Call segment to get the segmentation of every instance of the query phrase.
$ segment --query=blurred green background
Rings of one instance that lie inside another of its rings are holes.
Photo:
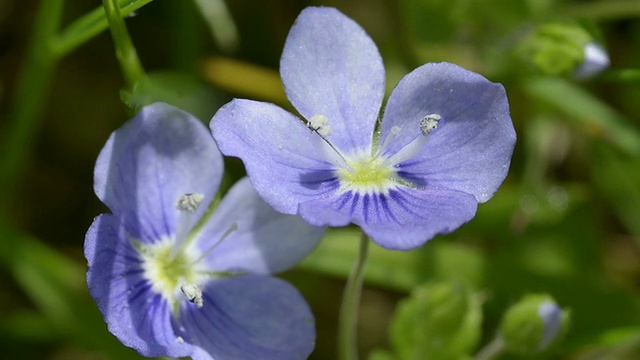
[[[364,27],[379,47],[386,66],[388,90],[413,68],[431,61],[452,61],[506,86],[518,139],[509,177],[494,198],[480,207],[476,218],[451,235],[437,237],[422,248],[408,252],[392,252],[373,247],[368,266],[359,327],[361,356],[391,356],[399,350],[391,325],[396,305],[419,285],[437,282],[463,283],[483,307],[482,336],[474,351],[494,337],[503,311],[527,293],[548,293],[571,312],[571,326],[564,340],[546,353],[531,356],[542,359],[640,359],[640,1],[626,0],[490,0],[266,1],[244,0],[120,1],[127,13],[126,24],[150,82],[140,82],[132,89],[120,69],[104,16],[83,17],[101,6],[101,1],[0,0],[0,302],[0,359],[134,359],[140,357],[111,336],[87,291],[84,276],[83,237],[94,216],[107,210],[92,193],[93,161],[110,134],[133,114],[123,103],[140,105],[159,100],[171,102],[208,121],[219,107],[234,96],[275,102],[289,109],[276,71],[287,31],[300,11],[310,5],[335,6]],[[335,328],[344,279],[357,255],[358,235],[354,228],[332,230],[316,251],[297,268],[282,275],[302,291],[316,315],[318,337],[313,359],[335,359]],[[546,24],[560,24],[602,44],[610,54],[611,67],[600,75],[584,81],[574,80],[572,72],[582,59],[573,56],[564,38],[537,62],[538,42],[530,35]],[[228,159],[226,185],[243,175],[240,161]]]

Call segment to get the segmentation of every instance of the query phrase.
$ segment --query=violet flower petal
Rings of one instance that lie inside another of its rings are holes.
[[[126,227],[133,237],[145,242],[154,241],[174,234],[179,211],[175,206],[178,198],[186,193],[199,193],[204,195],[203,205],[210,203],[218,188],[222,178],[223,164],[222,157],[206,128],[202,123],[186,112],[164,103],[156,103],[143,108],[132,120],[113,132],[99,155],[94,172],[94,192],[114,213],[122,217]],[[200,207],[200,214],[206,209],[207,205]],[[192,220],[197,221],[198,216],[194,216]]]
[[[308,120],[315,115],[323,115],[328,118],[332,133],[329,137],[333,145],[342,150],[348,150],[356,148],[369,149],[371,144],[375,122],[378,116],[385,90],[385,74],[383,64],[377,48],[371,39],[359,25],[334,8],[316,7],[308,7],[302,11],[290,31],[285,44],[280,63],[280,72],[288,98],[302,116]]]
[[[276,278],[256,275],[247,275],[231,278],[223,278],[209,282],[203,290],[204,306],[199,308],[189,302],[182,305],[180,318],[176,319],[174,324],[177,334],[183,338],[185,342],[196,345],[205,351],[198,351],[192,355],[194,360],[214,359],[237,360],[297,360],[306,359],[313,349],[315,340],[314,319],[306,303],[296,289],[287,283]]]
[[[477,202],[473,196],[462,192],[439,189],[434,190],[430,189],[422,190],[402,188],[390,191],[388,197],[375,194],[365,195],[349,192],[330,198],[323,198],[301,204],[299,213],[312,223],[328,223],[334,226],[344,225],[350,221],[360,226],[365,233],[377,244],[387,249],[398,250],[408,250],[422,245],[436,235],[449,233],[473,218],[477,209]]]
[[[499,84],[490,82],[480,75],[448,63],[430,63],[420,67],[404,77],[393,91],[389,99],[382,122],[381,139],[385,139],[394,125],[402,128],[385,149],[385,154],[395,153],[420,134],[419,120],[430,114],[437,114],[441,116],[438,127],[429,134],[429,139],[420,153],[400,165],[400,174],[422,186],[429,188],[443,188],[461,191],[474,195],[478,202],[485,202],[495,193],[507,175],[516,137],[509,113],[509,108],[504,88]]]
[[[234,156],[242,158],[252,182],[265,201],[278,211],[288,214],[297,214],[298,203],[309,200],[335,189],[337,184],[333,170],[334,165],[327,160],[327,153],[321,151],[326,144],[297,118],[288,112],[272,104],[247,100],[235,99],[220,109],[213,118],[210,125],[213,134],[222,152],[228,156]]]
[[[168,356],[174,358],[187,356],[194,350],[190,345],[177,342],[171,324],[171,313],[168,303],[158,294],[152,291],[152,286],[143,275],[142,261],[137,250],[130,243],[121,222],[112,214],[102,214],[95,219],[86,235],[84,252],[88,262],[87,281],[90,294],[97,304],[104,317],[110,332],[114,335],[125,345],[134,349],[143,355],[149,357]]]
[[[323,235],[326,228],[309,226],[300,216],[279,214],[261,199],[247,178],[242,178],[230,189],[217,207],[211,219],[204,226],[195,241],[196,246],[205,246],[199,252],[205,253],[212,242],[221,241],[207,257],[205,266],[213,271],[261,274],[271,274],[287,270],[295,265],[311,252]],[[224,234],[232,223],[237,224],[237,229],[232,231],[223,240]]]

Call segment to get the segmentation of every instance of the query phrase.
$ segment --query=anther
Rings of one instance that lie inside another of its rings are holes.
[[[181,285],[180,289],[187,299],[189,301],[195,304],[199,308],[203,308],[203,297],[202,290],[196,285],[188,283],[184,283],[186,284]]]
[[[324,115],[313,115],[308,121],[307,126],[313,131],[317,132],[320,136],[325,137],[329,136],[332,132],[331,128],[328,123],[329,119]]]
[[[442,117],[438,114],[429,114],[420,120],[420,128],[424,136],[428,135],[435,129],[436,129],[441,118]]]
[[[185,211],[192,213],[196,213],[195,212],[204,199],[204,195],[199,193],[188,193],[183,195],[177,200],[176,204],[176,208],[180,210]]]

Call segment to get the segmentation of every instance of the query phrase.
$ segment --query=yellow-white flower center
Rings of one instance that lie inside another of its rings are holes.
[[[365,153],[361,153],[350,157],[345,158],[347,165],[346,167],[342,167],[337,170],[337,175],[340,182],[339,192],[345,192],[350,191],[362,194],[386,194],[391,189],[398,185],[398,181],[395,167],[391,164],[386,163],[385,159],[379,156],[375,157]]]
[[[439,126],[441,115],[435,113],[427,115],[420,119],[418,123],[420,132],[415,139],[394,154],[388,157],[381,155],[391,140],[401,132],[402,128],[395,126],[391,128],[389,133],[380,146],[377,151],[360,151],[350,155],[345,155],[332,145],[328,138],[332,133],[328,118],[324,115],[314,115],[308,120],[307,125],[311,130],[316,132],[323,141],[323,149],[329,161],[337,167],[336,174],[340,183],[339,192],[354,192],[362,195],[367,194],[388,194],[389,190],[401,185],[408,186],[413,186],[399,177],[397,165],[417,155],[427,143],[428,136]]]
[[[151,283],[153,291],[162,295],[164,299],[168,302],[173,310],[177,311],[179,303],[185,299],[195,303],[200,307],[202,306],[201,296],[199,303],[195,302],[197,296],[190,296],[196,292],[195,290],[204,279],[203,271],[198,271],[196,264],[198,260],[197,256],[183,249],[174,255],[175,239],[166,239],[154,244],[141,244],[137,246],[140,252],[143,262],[144,277]],[[183,289],[186,285],[187,290],[191,290],[188,295]]]

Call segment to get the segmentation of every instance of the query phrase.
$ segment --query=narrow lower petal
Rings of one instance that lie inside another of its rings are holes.
[[[398,188],[390,191],[388,195],[372,194],[362,194],[347,192],[333,197],[307,202],[300,205],[300,213],[312,223],[328,223],[335,226],[343,225],[352,222],[360,226],[373,241],[384,248],[396,250],[409,250],[420,246],[437,235],[450,233],[473,218],[477,209],[477,202],[473,196],[462,192],[443,189],[423,190],[404,188]]]
[[[359,25],[334,8],[310,7],[303,10],[292,27],[287,38],[280,63],[280,72],[288,98],[298,111],[308,120],[315,115],[325,115],[333,133],[328,137],[335,146],[343,151],[354,149],[370,150],[374,127],[383,99],[385,88],[385,74],[382,60],[376,47],[371,39]]]
[[[204,125],[188,113],[167,104],[156,103],[142,109],[137,116],[117,130],[113,132],[99,155],[94,172],[94,189],[97,195],[114,213],[121,215],[133,236],[143,241],[156,241],[175,233],[178,211],[175,203],[183,195],[189,193],[198,193],[204,195],[204,204],[208,204],[213,198],[221,181],[223,166],[222,157],[211,136]],[[201,206],[200,212],[205,210],[207,206]]]
[[[198,252],[208,254],[205,267],[213,271],[224,272],[264,274],[276,273],[291,268],[312,251],[325,232],[325,228],[310,226],[298,215],[287,215],[277,212],[262,200],[247,178],[243,178],[234,185],[221,201],[210,221],[206,223],[199,233],[194,245],[199,248]],[[225,237],[225,233],[233,227],[237,227]],[[214,250],[209,252],[213,246]]]
[[[187,302],[181,309],[181,314],[174,324],[177,333],[187,342],[201,348],[191,356],[196,360],[212,359],[237,360],[291,360],[306,359],[314,348],[315,341],[314,318],[306,303],[296,289],[284,281],[266,276],[248,275],[210,281],[203,290],[203,307],[199,308]]]
[[[333,190],[338,186],[333,169],[333,164],[329,161],[321,140],[316,133],[312,132],[298,119],[288,112],[272,104],[247,100],[235,99],[220,109],[213,118],[210,125],[214,137],[220,149],[225,155],[238,157],[242,159],[253,184],[262,198],[278,211],[288,214],[296,214],[299,203],[315,198]]]
[[[151,289],[151,284],[144,278],[141,260],[137,251],[127,240],[127,235],[120,221],[112,214],[103,214],[95,219],[85,237],[85,255],[88,261],[87,283],[91,295],[96,302],[108,326],[109,331],[125,345],[134,349],[144,356],[152,357],[165,356],[174,358],[188,356],[194,349],[190,346],[179,341],[173,330],[169,305],[162,297]]]
[[[432,63],[421,66],[403,78],[391,94],[382,120],[381,139],[385,139],[394,127],[401,128],[400,132],[392,138],[384,152],[388,156],[396,153],[421,134],[420,120],[434,113],[441,117],[436,127],[429,134],[426,144],[420,152],[400,165],[400,173],[420,186],[431,188],[445,188],[473,194],[480,203],[486,201],[495,193],[507,174],[516,138],[509,112],[508,102],[504,88],[499,84],[489,82],[484,77],[455,65],[446,63]]]

